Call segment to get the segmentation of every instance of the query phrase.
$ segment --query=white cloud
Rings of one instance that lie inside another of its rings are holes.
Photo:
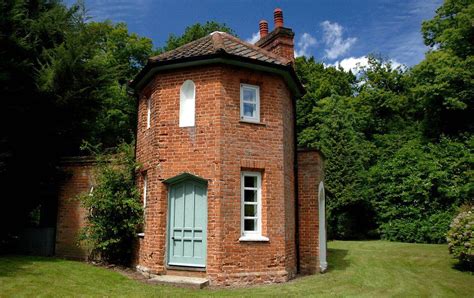
[[[296,57],[305,56],[309,56],[309,49],[314,46],[317,42],[315,38],[308,33],[303,33],[299,40],[297,44],[297,49],[295,49],[294,53]]]
[[[326,20],[327,21],[322,22],[321,25],[323,29],[323,40],[326,46],[325,53],[325,57],[329,59],[335,59],[346,53],[354,44],[358,39],[354,37],[343,38],[343,27],[336,22],[332,23]]]
[[[360,57],[353,57],[345,58],[332,64],[326,65],[329,66],[333,66],[337,67],[340,66],[347,72],[351,70],[354,74],[358,73],[362,68],[368,66],[368,59],[365,55]],[[387,62],[390,62],[392,69],[394,69],[400,66],[402,66],[402,64],[397,61],[393,59],[391,59]]]
[[[253,44],[254,44],[260,39],[260,35],[259,32],[255,32],[257,33],[253,33],[251,37],[247,39],[246,38],[246,42]]]
[[[360,57],[351,57],[343,59],[339,61],[337,61],[331,66],[341,66],[344,70],[348,72],[350,70],[354,73],[356,73],[362,69],[360,68],[362,68],[368,65],[368,58],[364,56]]]

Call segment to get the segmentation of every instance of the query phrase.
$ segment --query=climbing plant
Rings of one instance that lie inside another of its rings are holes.
[[[125,143],[118,146],[116,150],[107,154],[95,153],[97,165],[95,172],[95,184],[91,192],[79,196],[83,207],[88,211],[87,224],[83,229],[79,239],[82,244],[91,249],[90,258],[112,263],[125,264],[129,263],[133,247],[133,241],[142,222],[143,209],[140,200],[140,196],[135,184],[135,173],[137,166],[134,156],[134,146]]]

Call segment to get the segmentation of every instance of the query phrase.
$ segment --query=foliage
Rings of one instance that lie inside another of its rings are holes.
[[[0,185],[5,193],[15,193],[15,199],[5,200],[0,216],[0,241],[29,223],[30,212],[41,205],[39,226],[55,226],[56,183],[62,179],[57,169],[60,156],[78,154],[82,140],[112,148],[122,141],[132,142],[136,123],[136,112],[135,99],[127,94],[127,83],[144,64],[152,51],[152,40],[129,33],[125,24],[113,24],[108,21],[99,23],[86,21],[85,9],[81,4],[68,7],[59,1],[30,1],[24,0],[6,1],[0,0],[0,93],[2,99],[0,109]],[[27,180],[28,188],[24,187]]]
[[[76,5],[68,9],[57,1],[30,1],[20,0],[12,1],[0,0],[0,95],[1,99],[0,108],[0,186],[6,196],[0,211],[0,252],[2,239],[10,238],[20,229],[30,222],[29,217],[31,211],[42,205],[40,226],[53,226],[55,221],[54,212],[55,196],[53,182],[56,178],[55,167],[62,140],[56,133],[56,128],[60,125],[55,121],[56,107],[50,98],[38,90],[36,76],[38,68],[45,62],[43,52],[56,47],[64,41],[65,33],[76,26],[79,10]],[[16,194],[14,198],[6,194]]]
[[[355,76],[333,67],[326,67],[312,59],[300,58],[296,60],[297,73],[309,91],[297,104],[297,127],[299,144],[320,149],[325,157],[325,177],[327,190],[328,224],[329,236],[343,239],[373,237],[375,227],[382,238],[396,241],[443,243],[453,213],[460,204],[471,200],[474,194],[473,163],[473,107],[474,91],[473,29],[472,24],[474,13],[472,1],[456,0],[446,0],[432,20],[424,22],[422,30],[427,45],[432,47],[422,62],[410,69],[392,66],[389,60],[369,55],[367,66]]]
[[[434,47],[438,47],[442,50],[448,49],[453,51],[457,56],[465,58],[474,55],[474,45],[472,41],[474,40],[474,28],[472,25],[474,18],[474,4],[472,0],[445,0],[443,4],[437,9],[436,14],[433,19],[423,22],[422,29],[424,40],[426,45]]]
[[[457,142],[444,137],[439,144],[423,144],[419,138],[414,138],[401,145],[399,149],[385,158],[381,157],[375,165],[369,171],[370,196],[376,211],[381,234],[384,239],[411,242],[442,243],[455,207],[470,199],[472,195],[472,138],[465,142]]]
[[[431,46],[436,49],[426,54],[426,59],[413,68],[413,77],[415,81],[414,94],[426,109],[424,117],[426,135],[434,139],[441,133],[454,135],[465,132],[472,132],[474,124],[471,116],[474,112],[473,108],[474,92],[474,29],[472,25],[474,21],[474,3],[470,0],[446,0],[437,11],[434,19],[423,22],[422,31],[426,45]]]
[[[447,237],[449,252],[465,266],[471,270],[474,270],[474,205],[465,205],[451,223]]]
[[[235,32],[229,27],[226,24],[213,21],[208,21],[204,24],[197,23],[191,26],[186,27],[184,32],[181,36],[177,36],[173,34],[169,36],[165,46],[157,51],[163,52],[172,50],[193,41],[203,37],[215,31],[227,32],[235,36]]]
[[[127,92],[126,84],[138,71],[145,63],[152,50],[151,39],[139,37],[135,34],[129,34],[126,25],[122,23],[114,24],[107,21],[100,23],[79,23],[77,30],[67,32],[63,43],[56,47],[43,53],[46,59],[38,71],[38,85],[41,91],[53,99],[58,110],[59,133],[68,141],[67,150],[75,153],[83,140],[109,147],[113,147],[125,139],[128,143],[133,139],[136,116],[135,100]]]
[[[123,143],[113,154],[96,154],[97,165],[95,175],[96,182],[92,192],[80,196],[83,207],[89,211],[87,218],[88,224],[82,229],[81,238],[87,247],[91,247],[91,258],[97,258],[106,262],[127,264],[130,260],[134,239],[142,221],[143,208],[140,202],[140,196],[135,184],[135,172],[137,168],[134,153],[134,146]]]

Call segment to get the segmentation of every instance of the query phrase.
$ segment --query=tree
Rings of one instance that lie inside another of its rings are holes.
[[[122,140],[132,142],[136,116],[134,99],[127,94],[126,84],[143,65],[152,51],[152,40],[128,33],[125,24],[113,24],[109,22],[95,23],[86,22],[85,9],[78,4],[68,8],[59,1],[17,1],[0,1],[0,92],[2,100],[0,110],[0,181],[4,194],[12,194],[5,202],[0,215],[0,243],[28,224],[30,211],[40,209],[40,226],[54,226],[57,183],[61,178],[57,170],[58,161],[61,156],[78,153],[83,140],[104,144],[104,147],[116,146]]]
[[[55,179],[55,164],[57,159],[56,142],[54,130],[57,124],[52,118],[55,108],[54,103],[38,89],[36,77],[37,69],[45,62],[44,51],[54,48],[64,41],[66,32],[75,28],[79,9],[76,5],[68,9],[57,1],[0,1],[0,83],[1,104],[0,109],[0,184],[3,194],[3,205],[0,212],[0,252],[4,247],[5,239],[9,238],[19,229],[29,222],[28,215],[42,201],[44,206],[54,207],[55,200],[46,200],[54,196],[54,187],[51,187],[51,181]],[[51,226],[54,222],[54,214],[46,214],[42,208],[42,224]]]
[[[472,26],[474,18],[474,4],[472,0],[445,0],[443,4],[436,10],[436,14],[433,19],[424,21],[422,25],[422,31],[424,40],[426,45],[444,50],[451,50],[455,55],[464,59],[474,54],[474,27]]]
[[[61,134],[69,143],[65,144],[64,152],[76,155],[83,140],[96,144],[101,144],[105,147],[114,147],[122,141],[130,142],[133,140],[136,121],[135,99],[127,93],[127,83],[144,65],[152,51],[152,43],[150,39],[128,33],[126,25],[122,23],[116,24],[107,21],[99,23],[81,23],[78,29],[68,33],[64,42],[59,46],[46,52],[47,62],[42,65],[38,72],[38,83],[42,91],[55,100],[58,111]]]
[[[212,21],[209,21],[204,24],[197,23],[193,25],[186,27],[185,31],[181,36],[177,36],[173,34],[170,35],[164,47],[158,50],[158,52],[163,52],[172,50],[190,42],[196,40],[205,36],[215,31],[220,31],[229,33],[235,35],[235,32],[225,24]]]
[[[472,115],[474,112],[473,108],[474,92],[474,29],[472,25],[474,21],[474,3],[469,0],[446,0],[441,7],[437,9],[435,17],[423,23],[422,31],[426,45],[430,46],[434,49],[426,55],[426,59],[413,68],[413,77],[415,84],[413,91],[414,95],[426,110],[424,114],[424,128],[426,136],[436,139],[441,134],[456,135],[472,131],[474,127]]]

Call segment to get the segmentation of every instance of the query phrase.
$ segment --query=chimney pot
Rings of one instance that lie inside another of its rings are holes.
[[[259,29],[260,35],[260,39],[264,37],[268,34],[268,22],[265,20],[261,20],[259,23]]]
[[[276,8],[274,11],[274,24],[275,28],[283,27],[284,23],[283,17],[283,13],[281,9],[280,8]]]

